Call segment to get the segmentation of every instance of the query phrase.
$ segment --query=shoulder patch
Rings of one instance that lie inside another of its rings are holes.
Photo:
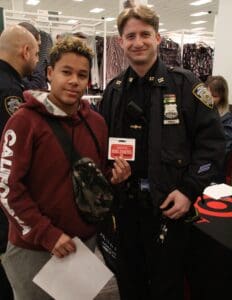
[[[23,102],[22,98],[21,98],[17,96],[9,96],[4,99],[5,108],[8,114],[11,115],[16,111],[17,111],[19,107]]]
[[[212,109],[213,107],[213,101],[211,96],[208,90],[204,84],[203,83],[199,83],[193,88],[192,92],[195,97],[200,100],[203,104]]]

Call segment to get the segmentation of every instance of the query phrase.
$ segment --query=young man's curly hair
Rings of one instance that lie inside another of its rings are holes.
[[[53,69],[56,63],[56,62],[60,60],[63,54],[68,53],[72,53],[86,57],[88,59],[91,69],[92,63],[93,51],[87,46],[85,42],[81,41],[79,38],[71,36],[67,36],[58,43],[52,47],[51,51],[50,52],[50,65]]]

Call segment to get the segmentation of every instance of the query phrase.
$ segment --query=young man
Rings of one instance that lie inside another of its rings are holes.
[[[118,196],[120,205],[117,221],[119,230],[118,259],[118,270],[117,277],[122,300],[167,299],[184,300],[184,266],[187,250],[189,234],[189,225],[185,222],[193,208],[193,203],[203,190],[213,179],[217,172],[224,153],[224,137],[218,116],[213,108],[212,101],[204,85],[189,72],[182,69],[168,69],[158,57],[158,48],[161,38],[158,32],[159,18],[153,10],[141,5],[123,10],[119,16],[117,22],[120,36],[119,42],[129,61],[130,67],[124,72],[109,83],[105,91],[101,105],[101,111],[109,127],[109,135],[115,137],[135,138],[136,144],[135,161],[130,163],[132,174],[124,188]]]
[[[89,103],[80,100],[88,84],[92,55],[90,49],[79,40],[75,38],[67,38],[53,48],[50,58],[51,65],[48,70],[48,76],[51,86],[51,93],[31,91],[24,94],[25,102],[20,108],[9,120],[6,126],[2,137],[0,150],[1,156],[1,170],[0,174],[1,182],[1,203],[7,215],[10,224],[9,243],[3,259],[3,265],[14,291],[17,300],[43,300],[51,298],[32,282],[33,277],[51,256],[52,253],[60,259],[76,250],[72,237],[79,236],[89,247],[93,248],[96,227],[83,221],[75,204],[71,174],[72,168],[46,119],[50,117],[60,122],[72,139],[73,145],[81,156],[91,157],[99,167],[104,171],[107,147],[107,129],[103,118],[97,113],[90,109]],[[130,176],[130,169],[128,163],[121,159],[117,159],[114,165],[111,182],[118,183]],[[100,154],[97,150],[93,137],[79,116],[80,113],[93,130],[100,147]]]

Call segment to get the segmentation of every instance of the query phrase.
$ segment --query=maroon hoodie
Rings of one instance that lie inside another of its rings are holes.
[[[46,93],[28,91],[24,94],[26,102],[20,108],[9,120],[3,132],[0,148],[1,161],[0,168],[0,189],[1,203],[8,217],[10,226],[9,235],[9,241],[16,246],[31,249],[44,249],[51,251],[62,233],[66,233],[72,237],[77,236],[84,240],[90,238],[95,232],[95,227],[84,222],[81,218],[75,205],[72,184],[70,164],[63,151],[56,137],[44,118],[44,115],[53,114],[60,121],[72,138],[73,144],[81,156],[91,157],[100,168],[104,168],[107,150],[107,129],[103,118],[97,113],[92,110],[86,101],[81,101],[80,110],[94,132],[100,146],[101,152],[99,156],[93,139],[89,131],[76,114],[70,117],[49,102]]]

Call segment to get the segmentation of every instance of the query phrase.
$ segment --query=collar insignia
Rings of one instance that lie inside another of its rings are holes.
[[[115,84],[117,85],[121,85],[122,81],[121,80],[117,80]]]
[[[133,124],[135,125],[130,125],[130,128],[133,129],[142,129],[142,126],[141,125]]]
[[[165,77],[161,77],[157,79],[158,83],[163,83],[165,81],[164,78]]]

